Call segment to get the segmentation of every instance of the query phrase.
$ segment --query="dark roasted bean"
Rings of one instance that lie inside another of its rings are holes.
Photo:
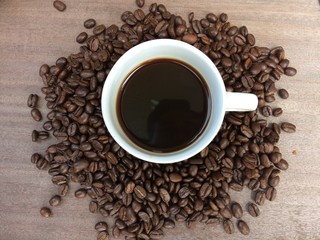
[[[286,132],[289,133],[294,133],[296,130],[296,126],[294,124],[287,122],[285,122],[281,124],[281,129]]]
[[[255,204],[250,202],[250,203],[247,204],[247,209],[249,213],[252,217],[258,217],[260,215],[260,211],[258,206]]]
[[[272,114],[273,112],[273,116],[277,117],[281,115],[282,115],[283,111],[282,108],[277,108],[273,109],[273,110]]]
[[[105,222],[99,222],[95,225],[95,229],[100,232],[103,231],[107,231],[108,229],[108,224]]]
[[[58,195],[56,195],[52,197],[49,201],[50,206],[58,206],[61,202],[61,197]]]
[[[62,10],[63,12],[66,8],[65,2],[64,4],[63,2],[59,0],[55,0],[53,3],[53,5],[57,10],[62,12]]]
[[[229,234],[233,234],[235,230],[234,227],[234,225],[232,221],[228,219],[229,220],[225,220],[223,223],[223,227],[226,233]]]
[[[285,75],[289,76],[293,76],[296,75],[297,71],[296,69],[291,67],[286,67],[284,71]]]
[[[261,191],[257,191],[255,197],[255,202],[259,205],[263,205],[265,201],[266,197],[265,192]]]
[[[28,98],[27,105],[28,107],[33,108],[37,107],[38,99],[38,95],[36,94],[30,94]]]
[[[145,0],[136,0],[136,3],[139,8],[142,8],[144,6],[145,2]]]
[[[43,217],[47,218],[51,216],[52,214],[51,210],[49,209],[51,208],[44,207],[42,209],[41,207],[40,213]]]
[[[82,42],[83,44],[86,40],[88,36],[89,35],[85,32],[81,32],[76,38],[76,41],[81,44]]]
[[[234,217],[239,219],[240,218],[243,216],[243,211],[241,205],[238,203],[236,202],[232,204],[231,207],[232,213]]]
[[[281,97],[279,98],[286,99],[289,97],[289,92],[288,94],[287,90],[283,89],[279,89],[281,90],[278,90],[278,95]]]
[[[33,108],[31,111],[31,115],[34,120],[37,121],[41,121],[42,117],[41,113],[37,108]]]
[[[250,231],[249,227],[245,221],[241,220],[239,220],[237,224],[237,226],[240,232],[244,235],[248,235],[250,232]]]
[[[96,25],[96,21],[93,19],[88,19],[83,23],[85,24],[83,24],[85,28],[89,29],[94,27]]]

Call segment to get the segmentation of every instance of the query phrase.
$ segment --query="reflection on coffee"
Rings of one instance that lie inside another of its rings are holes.
[[[196,140],[205,128],[211,113],[211,98],[205,81],[199,73],[190,66],[180,61],[173,59],[153,59],[155,60],[145,62],[130,73],[124,81],[117,100],[117,112],[119,121],[124,131],[131,140],[139,146],[145,149],[156,152],[170,152],[179,150],[189,145]]]

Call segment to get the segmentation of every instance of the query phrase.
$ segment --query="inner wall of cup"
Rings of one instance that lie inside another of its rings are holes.
[[[111,71],[106,81],[112,81],[106,83],[110,84],[109,92],[102,95],[105,97],[102,101],[108,101],[110,112],[105,114],[109,115],[109,121],[113,121],[111,125],[106,123],[111,134],[120,145],[126,150],[137,157],[143,158],[151,155],[156,156],[179,156],[181,157],[189,155],[191,150],[194,154],[200,151],[210,142],[217,133],[223,120],[224,112],[224,107],[225,89],[221,79],[216,78],[220,76],[217,68],[212,68],[213,62],[203,54],[203,56],[198,53],[195,48],[190,45],[186,46],[180,42],[171,44],[165,44],[165,47],[161,47],[161,44],[152,44],[151,41],[147,50],[140,48],[132,49],[133,51],[127,52],[127,57],[120,58]],[[183,149],[175,152],[165,153],[160,153],[150,152],[134,144],[126,135],[118,122],[116,104],[118,92],[124,80],[131,71],[144,62],[151,59],[156,59],[158,58],[167,58],[178,59],[183,62],[185,62],[197,69],[198,71],[206,81],[211,95],[212,103],[212,111],[205,130],[201,136],[194,142],[190,145]],[[142,152],[146,154],[145,156],[140,155]],[[171,42],[175,40],[168,40]],[[119,134],[119,140],[118,138],[117,134]]]

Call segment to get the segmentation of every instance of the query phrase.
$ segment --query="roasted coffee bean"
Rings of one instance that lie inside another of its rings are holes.
[[[46,64],[44,64],[40,67],[39,72],[40,77],[44,76],[44,75],[49,73],[50,69],[48,65]]]
[[[96,25],[96,21],[94,19],[90,18],[91,19],[88,19],[83,23],[84,27],[88,29],[92,28]]]
[[[282,159],[277,163],[274,165],[281,170],[287,170],[288,168],[288,162],[284,159]]]
[[[88,36],[89,35],[85,32],[81,32],[76,38],[76,41],[81,44],[82,42],[83,44],[86,40]]]
[[[60,186],[59,184],[58,192],[60,196],[66,196],[66,195],[68,192],[69,188],[68,184],[61,184]]]
[[[34,130],[32,132],[32,141],[35,142],[38,140],[38,135],[39,137],[38,131]]]
[[[269,178],[269,181],[268,182],[270,186],[275,187],[279,184],[280,180],[280,177],[278,176],[273,177]]]
[[[279,89],[278,92],[279,97],[283,99],[287,99],[289,96],[289,94],[286,89]]]
[[[167,204],[168,204],[171,198],[169,193],[166,189],[162,188],[159,189],[159,194],[162,200]]]
[[[51,210],[49,209],[51,208],[46,207],[42,207],[40,211],[40,213],[43,217],[47,218],[51,216],[52,214]]]
[[[85,169],[89,166],[89,161],[86,159],[79,159],[81,160],[76,160],[78,161],[74,162],[73,166],[75,173],[77,173]]]
[[[272,111],[273,116],[277,117],[281,115],[282,115],[283,111],[282,108],[277,108],[273,109],[273,113]]]
[[[42,117],[41,113],[37,108],[33,108],[31,111],[31,115],[34,120],[37,121],[41,121]]]
[[[97,240],[107,240],[110,238],[108,237],[109,235],[107,231],[102,231],[100,232],[99,232],[97,236]]]
[[[105,222],[99,222],[95,225],[95,229],[100,232],[103,231],[108,231],[108,224]]]
[[[264,106],[261,111],[262,115],[266,117],[268,117],[272,115],[272,108],[269,106]]]
[[[294,133],[296,130],[296,126],[294,124],[287,122],[285,122],[281,124],[281,129],[286,132],[289,133]]]
[[[49,131],[53,130],[52,122],[50,121],[46,121],[43,125],[43,129],[47,131]]]
[[[163,225],[165,228],[172,229],[175,227],[175,222],[174,221],[170,219],[166,219],[164,222],[164,225]]]
[[[38,160],[42,158],[42,156],[38,153],[34,153],[31,157],[31,162],[34,164],[36,164]]]
[[[244,235],[248,235],[250,232],[250,231],[249,227],[245,221],[241,220],[239,220],[237,224],[237,226],[240,232]]]
[[[176,173],[171,173],[169,176],[170,180],[175,183],[183,181],[182,180],[182,176],[180,174]]]
[[[36,167],[40,170],[42,170],[46,168],[48,164],[48,161],[46,159],[42,158],[41,158],[39,159],[38,159],[36,163]]]
[[[226,233],[229,234],[233,234],[235,231],[234,225],[232,221],[228,219],[229,220],[225,220],[223,223],[223,227]]]
[[[219,213],[220,213],[221,216],[225,218],[230,219],[232,218],[232,214],[231,210],[227,207],[220,209]]]
[[[145,2],[145,0],[136,0],[136,3],[139,8],[142,8],[144,6]]]
[[[105,31],[106,27],[102,24],[101,25],[95,26],[93,29],[93,33],[96,35],[98,35]]]
[[[65,3],[59,0],[55,0],[53,3],[53,5],[57,10],[62,12],[63,11],[67,8],[66,7]]]
[[[38,99],[38,95],[36,94],[30,94],[28,98],[27,105],[28,107],[33,108],[37,107]]]
[[[266,197],[265,192],[259,190],[259,191],[256,192],[255,199],[255,203],[259,205],[263,205],[265,201]]]
[[[61,202],[61,197],[58,195],[54,195],[49,201],[50,206],[58,206]]]
[[[243,211],[241,205],[238,203],[236,202],[232,204],[231,207],[232,213],[234,217],[240,219],[238,218],[242,218],[243,214]]]
[[[269,187],[266,192],[266,199],[268,199],[270,201],[274,201],[276,197],[277,193],[277,190],[273,187]]]
[[[89,211],[92,213],[96,213],[98,209],[98,203],[95,201],[91,201],[89,204]]]
[[[182,37],[182,41],[183,41],[190,44],[194,44],[198,39],[196,35],[192,34],[186,34]]]
[[[75,197],[78,198],[82,198],[86,197],[87,193],[88,192],[84,189],[78,189],[75,193]]]
[[[187,187],[183,187],[179,190],[178,194],[180,198],[185,198],[189,196],[190,192],[189,188]]]
[[[144,199],[146,196],[146,191],[142,186],[139,185],[135,186],[134,191],[134,192],[139,199]]]
[[[259,207],[255,204],[251,202],[250,201],[247,205],[247,209],[249,213],[252,217],[258,217],[260,215],[260,211]]]
[[[292,76],[296,75],[297,71],[296,69],[291,67],[288,67],[284,69],[284,74],[288,76]]]

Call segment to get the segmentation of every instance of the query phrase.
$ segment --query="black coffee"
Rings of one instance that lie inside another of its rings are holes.
[[[117,100],[118,118],[122,127],[130,139],[135,143],[145,149],[157,152],[169,152],[178,150],[183,148],[195,141],[205,128],[211,112],[211,100],[206,83],[200,74],[190,66],[174,59],[156,59],[144,63],[130,73],[124,82]]]

